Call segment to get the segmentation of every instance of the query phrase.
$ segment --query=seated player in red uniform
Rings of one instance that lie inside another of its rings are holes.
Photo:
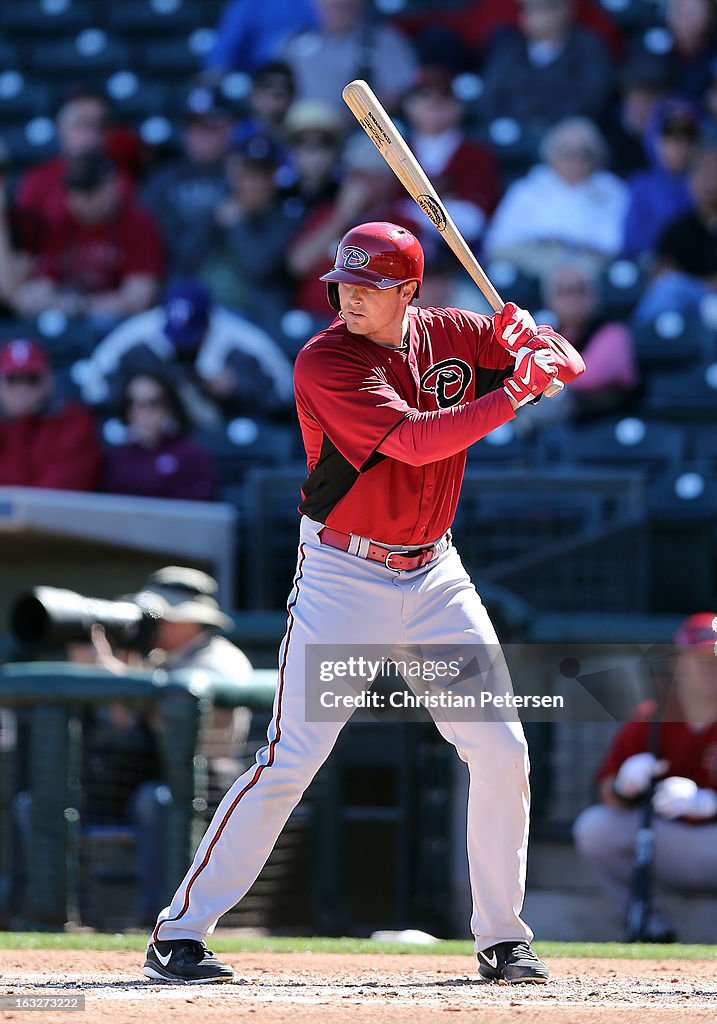
[[[657,710],[652,702],[643,702],[634,720],[623,725],[614,737],[597,774],[601,803],[585,810],[574,823],[576,846],[597,874],[614,909],[624,919],[629,899],[636,836],[641,818],[640,805],[654,778],[658,779],[652,799],[654,811],[653,878],[657,886],[695,892],[717,889],[717,661],[715,657],[717,613],[693,614],[682,623],[675,636],[674,688],[658,726],[657,753],[649,752],[651,724]],[[649,942],[675,941],[675,932],[657,895],[645,926]]]

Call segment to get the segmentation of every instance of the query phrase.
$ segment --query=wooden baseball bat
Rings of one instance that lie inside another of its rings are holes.
[[[451,217],[417,159],[369,85],[360,78],[347,84],[342,91],[343,98],[359,123],[403,185],[407,192],[430,219],[495,312],[503,308],[504,302],[483,269]],[[547,398],[562,391],[563,383],[557,380],[544,391]]]

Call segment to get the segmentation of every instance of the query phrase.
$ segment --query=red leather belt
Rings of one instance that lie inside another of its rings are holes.
[[[425,566],[445,550],[450,542],[450,534],[446,534],[442,539],[426,547],[407,549],[391,549],[365,538],[350,534],[345,534],[324,526],[318,534],[320,543],[360,557],[386,565],[387,568],[400,571],[411,571]]]

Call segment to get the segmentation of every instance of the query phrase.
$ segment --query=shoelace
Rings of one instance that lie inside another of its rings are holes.
[[[527,956],[530,959],[537,959],[533,951],[527,942],[521,941],[514,946],[512,952],[513,957]]]
[[[205,958],[213,957],[213,952],[206,947],[203,943],[197,940],[187,940],[187,945],[190,950],[191,958],[199,963]]]

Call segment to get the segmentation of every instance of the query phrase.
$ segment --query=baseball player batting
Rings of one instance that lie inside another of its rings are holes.
[[[222,800],[169,907],[161,912],[147,950],[144,974],[160,981],[197,983],[230,981],[234,970],[217,959],[204,942],[221,916],[243,897],[257,877],[289,815],[330,752],[345,721],[307,721],[305,706],[305,651],[309,644],[442,645],[499,645],[493,625],[453,545],[450,532],[464,472],[467,448],[540,396],[556,378],[568,385],[585,367],[580,356],[567,341],[511,302],[490,317],[463,309],[420,308],[412,304],[422,285],[424,258],[420,243],[405,227],[375,221],[354,227],[339,243],[334,268],[324,276],[336,320],[306,343],[295,361],[296,404],[307,457],[308,475],[302,487],[300,542],[285,636],[280,647],[278,686],[266,745]],[[467,841],[472,899],[471,924],[481,979],[515,983],[546,983],[549,971],[530,946],[533,933],[521,917],[525,883],[529,802],[527,745],[519,721],[450,721],[432,710],[438,729],[469,768]]]

